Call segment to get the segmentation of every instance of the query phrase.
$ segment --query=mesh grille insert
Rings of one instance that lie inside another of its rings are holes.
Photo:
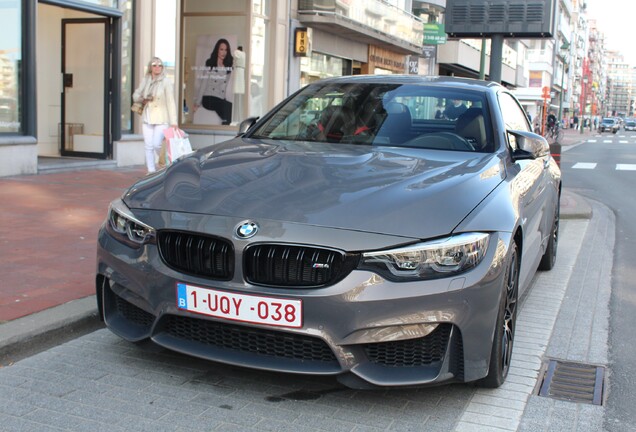
[[[147,327],[151,326],[154,321],[155,317],[151,314],[132,304],[126,301],[119,296],[115,295],[117,312],[127,320],[140,326]]]
[[[164,324],[163,331],[172,336],[179,339],[193,341],[219,348],[235,350],[245,353],[302,361],[337,362],[333,353],[323,340],[301,335],[247,327],[236,325],[178,316],[168,316]]]
[[[421,338],[397,341],[368,344],[364,344],[365,351],[370,361],[386,366],[393,367],[408,367],[427,366],[440,361],[443,359],[449,339],[452,326],[451,324],[440,324],[433,332],[426,336]]]

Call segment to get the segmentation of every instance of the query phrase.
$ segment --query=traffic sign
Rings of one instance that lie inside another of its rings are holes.
[[[546,86],[545,85],[542,89],[542,98],[546,99],[550,99],[551,98],[550,91],[550,87]]]

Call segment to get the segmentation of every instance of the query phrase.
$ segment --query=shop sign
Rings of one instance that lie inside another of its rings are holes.
[[[422,57],[426,59],[431,59],[435,57],[435,55],[437,47],[435,46],[424,46],[422,50]]]
[[[302,28],[296,28],[294,35],[294,56],[301,57],[311,56],[311,29],[304,27]]]
[[[417,56],[409,56],[408,59],[408,74],[412,74],[416,75],[419,74],[419,57]]]
[[[423,44],[428,45],[433,45],[444,44],[447,39],[447,35],[445,31],[445,24],[437,23],[425,23],[424,26],[423,40]]]
[[[370,45],[369,48],[369,66],[382,68],[397,73],[404,73],[406,69],[405,60],[405,56],[394,52]]]

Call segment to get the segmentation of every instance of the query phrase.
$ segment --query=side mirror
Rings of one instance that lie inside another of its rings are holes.
[[[548,143],[545,138],[540,135],[528,131],[512,130],[507,130],[507,132],[515,137],[517,144],[517,149],[513,152],[513,157],[515,160],[534,159],[550,155],[550,148]]]
[[[237,136],[241,136],[243,135],[255,124],[259,117],[249,117],[239,123],[239,128]]]

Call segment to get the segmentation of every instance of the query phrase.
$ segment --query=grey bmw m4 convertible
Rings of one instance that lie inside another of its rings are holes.
[[[234,139],[199,149],[137,182],[111,204],[98,238],[96,291],[100,314],[111,331],[131,342],[150,340],[162,347],[215,362],[289,373],[336,376],[341,383],[354,388],[422,385],[475,381],[486,388],[502,385],[509,371],[520,299],[537,270],[551,270],[557,257],[561,175],[544,138],[535,134],[521,105],[505,87],[491,82],[445,77],[399,76],[353,76],[318,81],[302,88],[260,119],[247,119]]]

